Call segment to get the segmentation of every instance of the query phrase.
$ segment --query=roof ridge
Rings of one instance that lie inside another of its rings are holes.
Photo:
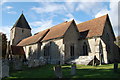
[[[81,23],[75,24],[77,25],[81,24],[94,20],[98,19],[102,17],[106,17],[107,19],[106,15],[107,16],[109,15],[107,14],[102,16],[89,20]]]
[[[70,22],[74,20],[74,19],[70,21],[65,21],[58,24],[49,28],[45,29],[39,32],[41,32],[45,30],[50,29],[57,26],[61,24]],[[37,33],[33,34],[35,35],[39,33],[38,31]]]

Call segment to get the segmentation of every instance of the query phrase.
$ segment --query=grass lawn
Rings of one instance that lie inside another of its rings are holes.
[[[109,65],[92,66],[78,65],[77,66],[77,72],[75,76],[72,76],[70,75],[71,71],[71,66],[69,65],[63,65],[62,68],[63,78],[120,78],[120,65],[119,63],[119,68],[117,73],[116,74],[113,70],[113,66],[115,65],[111,64],[107,64]],[[10,72],[10,75],[11,77],[5,79],[9,79],[22,78],[56,78],[53,71],[53,66],[56,66],[54,65],[45,65],[45,66],[34,68],[29,68],[22,71],[18,71]]]

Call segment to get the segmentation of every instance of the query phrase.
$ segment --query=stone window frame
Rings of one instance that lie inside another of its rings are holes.
[[[70,46],[70,56],[73,57],[74,57],[75,53],[75,46],[73,42]]]
[[[22,33],[24,33],[24,29],[22,29]]]
[[[49,46],[45,46],[44,49],[44,56],[46,57],[50,56],[49,50]]]
[[[83,56],[88,56],[88,46],[86,42],[84,42],[83,45]]]

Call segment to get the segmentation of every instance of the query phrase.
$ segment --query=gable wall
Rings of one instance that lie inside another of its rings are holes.
[[[74,45],[74,58],[77,58],[79,55],[78,49],[78,45],[79,33],[76,26],[72,23],[68,30],[66,32],[64,36],[64,41],[63,42],[65,46],[65,60],[67,60],[71,58],[70,53],[70,47],[73,43]]]
[[[110,24],[107,22],[106,22],[103,34],[101,38],[105,44],[106,45],[107,57],[109,62],[113,62],[114,60],[114,55],[113,48],[114,44],[113,46],[114,42],[114,37],[110,27]],[[108,45],[110,48],[108,53],[107,49],[107,42],[109,45]],[[109,38],[111,39],[108,40],[107,32],[109,34]],[[109,44],[108,42],[109,40]]]

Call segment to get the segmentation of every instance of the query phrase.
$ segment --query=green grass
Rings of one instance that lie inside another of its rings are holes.
[[[113,68],[113,64],[109,64],[107,65],[93,66],[77,65],[77,72],[75,76],[71,76],[70,74],[71,72],[71,66],[69,65],[63,65],[62,68],[63,78],[119,78],[120,76],[120,65],[119,63],[119,68],[117,73],[114,72]],[[12,76],[6,79],[21,78],[56,78],[53,71],[53,67],[56,65],[45,65],[45,66],[34,68],[26,68],[22,71],[18,71],[10,72],[10,76]]]

